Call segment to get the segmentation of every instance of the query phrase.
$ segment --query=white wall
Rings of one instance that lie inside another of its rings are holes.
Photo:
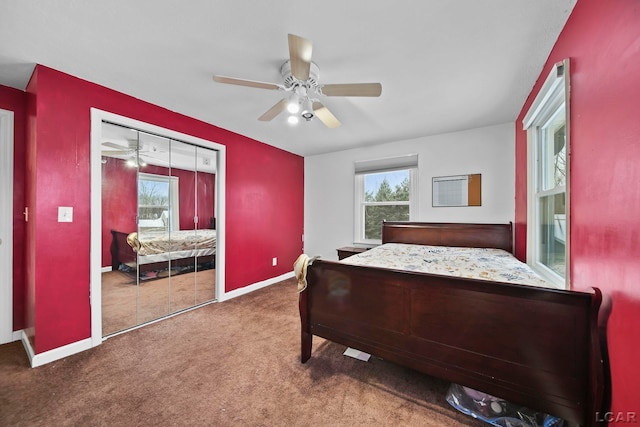
[[[502,223],[513,221],[515,206],[515,131],[513,122],[499,125],[384,144],[371,147],[348,150],[320,155],[305,157],[305,213],[304,217],[305,237],[304,251],[311,256],[319,255],[327,259],[337,259],[336,247],[353,245],[354,203],[354,161],[374,159],[418,153],[418,191],[419,215],[414,221]],[[482,173],[482,207],[432,207],[431,190],[432,177]]]

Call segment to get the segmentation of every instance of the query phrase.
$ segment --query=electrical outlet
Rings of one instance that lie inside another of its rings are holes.
[[[272,266],[277,266],[277,257],[273,257],[272,262]]]

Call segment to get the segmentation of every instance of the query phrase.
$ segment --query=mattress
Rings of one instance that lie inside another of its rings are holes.
[[[208,250],[211,253],[215,253],[216,243],[216,230],[206,229],[199,229],[197,230],[157,231],[143,231],[130,233],[127,237],[128,244],[141,256],[148,256],[169,253],[173,253],[174,258],[179,258],[176,253],[190,253],[194,251]]]
[[[345,264],[402,270],[491,281],[553,288],[554,286],[540,277],[526,264],[520,261],[510,253],[501,249],[434,246],[393,243],[387,243],[363,252],[346,258],[340,261]]]

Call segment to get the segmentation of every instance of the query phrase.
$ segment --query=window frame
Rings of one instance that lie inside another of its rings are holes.
[[[161,182],[169,184],[169,204],[168,208],[169,224],[167,231],[176,231],[180,229],[179,220],[179,177],[168,175],[162,175],[142,172],[138,172],[137,180],[138,186],[138,199],[139,197],[139,185],[140,180],[149,181]],[[141,206],[138,200],[138,210]]]
[[[570,113],[569,58],[555,64],[523,120],[523,128],[527,133],[527,200],[528,204],[527,215],[527,262],[533,270],[557,288],[564,289],[570,289],[570,197],[569,193],[570,165]],[[541,224],[543,216],[541,208],[543,198],[564,193],[565,203],[565,277],[561,276],[540,261]],[[541,170],[545,167],[541,164],[542,158],[541,149],[544,139],[541,135],[543,127],[564,107],[565,143],[565,184],[549,188],[543,188]]]
[[[354,244],[370,247],[382,244],[382,241],[378,239],[365,239],[365,211],[367,206],[378,206],[409,205],[409,220],[413,220],[416,216],[418,208],[418,194],[417,155],[412,155],[415,160],[415,164],[410,162],[405,166],[398,166],[393,164],[396,163],[395,158],[388,159],[388,167],[384,167],[384,159],[376,161],[377,166],[368,170],[366,169],[358,171],[357,166],[354,175]],[[365,175],[402,171],[406,169],[409,173],[409,201],[369,202],[365,201]]]

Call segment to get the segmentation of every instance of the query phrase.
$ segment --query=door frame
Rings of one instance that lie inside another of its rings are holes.
[[[14,162],[14,111],[0,109],[0,183],[0,204],[2,208],[0,212],[0,261],[0,344],[14,341],[13,320],[13,204]]]
[[[95,108],[91,108],[91,230],[90,281],[91,325],[91,346],[97,346],[103,342],[102,329],[102,289],[101,285],[102,263],[102,188],[101,155],[102,125],[104,121],[152,133],[217,151],[217,170],[216,174],[215,203],[217,239],[216,250],[216,273],[215,298],[212,302],[224,300],[225,288],[225,221],[226,147],[221,144],[109,112]]]

